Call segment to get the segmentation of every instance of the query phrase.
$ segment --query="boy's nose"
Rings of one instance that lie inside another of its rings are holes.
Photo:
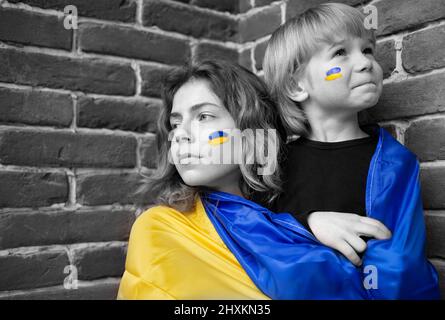
[[[362,54],[359,54],[356,59],[355,66],[356,64],[356,70],[360,72],[364,71],[368,71],[372,70],[373,65],[371,59],[370,59],[366,56]]]

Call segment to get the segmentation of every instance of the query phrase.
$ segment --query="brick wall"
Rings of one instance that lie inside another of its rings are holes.
[[[160,108],[159,79],[171,66],[208,57],[222,57],[241,64],[260,75],[265,46],[271,32],[290,17],[321,1],[219,0],[178,0],[174,1],[122,0],[0,0],[0,299],[37,298],[90,299],[114,299],[124,266],[128,236],[133,221],[153,200],[150,195],[135,192],[141,181],[141,173],[149,173],[155,167],[153,145],[155,122]],[[422,183],[428,233],[428,255],[445,277],[445,79],[443,50],[445,46],[445,5],[442,0],[379,0],[375,1],[337,0],[359,7],[369,2],[378,8],[378,58],[385,72],[384,93],[379,103],[370,114],[417,154],[422,164]],[[64,6],[74,4],[79,12],[79,28],[75,30],[63,28]],[[69,274],[65,266],[76,266],[79,283],[78,289],[65,289],[63,284]],[[136,207],[137,200],[142,200],[144,207]]]

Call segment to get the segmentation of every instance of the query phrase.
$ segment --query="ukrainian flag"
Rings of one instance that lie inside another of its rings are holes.
[[[228,134],[222,131],[216,131],[209,135],[209,144],[212,145],[218,145],[227,142],[229,139]]]
[[[325,80],[330,81],[330,80],[334,80],[338,78],[342,77],[341,73],[341,68],[337,67],[334,67],[326,72],[326,75]]]

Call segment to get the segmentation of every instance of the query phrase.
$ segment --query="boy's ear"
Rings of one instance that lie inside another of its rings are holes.
[[[295,80],[291,90],[289,94],[289,97],[294,101],[298,102],[302,102],[308,99],[309,98],[309,94],[306,90],[303,84],[299,81]]]

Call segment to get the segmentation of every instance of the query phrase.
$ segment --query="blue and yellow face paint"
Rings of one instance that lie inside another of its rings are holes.
[[[329,81],[337,79],[341,77],[342,77],[341,72],[341,68],[339,67],[334,67],[327,71],[326,74],[325,80]]]
[[[228,141],[229,139],[228,135],[226,132],[222,131],[215,131],[209,135],[209,139],[208,143],[211,145],[219,145],[224,143]]]

